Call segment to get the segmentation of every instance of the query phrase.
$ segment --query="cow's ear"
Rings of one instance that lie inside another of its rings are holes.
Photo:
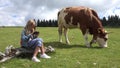
[[[98,28],[97,32],[98,30],[98,33],[101,33],[101,28]]]
[[[107,34],[114,33],[112,32],[104,32]]]
[[[105,29],[105,34],[110,34],[106,31]]]

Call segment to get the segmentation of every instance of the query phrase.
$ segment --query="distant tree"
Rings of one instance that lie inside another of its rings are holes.
[[[105,17],[103,17],[102,21],[102,25],[105,26],[107,25],[107,21]]]
[[[111,15],[113,16],[108,16],[108,18],[107,20],[104,16],[103,19],[101,20],[103,25],[103,26],[116,27],[120,27],[120,17],[117,15]]]
[[[40,21],[38,18],[37,22],[37,26],[40,27],[57,27],[57,20],[50,20],[52,19],[48,20],[44,20],[46,19]]]
[[[38,18],[37,22],[37,26],[40,26],[40,20]]]

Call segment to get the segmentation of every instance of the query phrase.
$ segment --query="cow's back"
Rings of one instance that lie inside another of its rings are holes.
[[[58,17],[58,25],[61,24],[65,27],[70,27],[68,28],[73,27],[80,27],[80,25],[84,25],[89,24],[89,23],[91,19],[91,13],[89,9],[90,8],[84,7],[68,7],[66,8],[65,8],[60,11],[59,10]]]

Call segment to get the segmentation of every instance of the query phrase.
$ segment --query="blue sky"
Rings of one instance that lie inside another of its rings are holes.
[[[98,14],[100,18],[105,17],[103,16],[107,17],[109,15],[114,15],[116,14],[120,16],[120,0],[0,0],[0,26],[24,26],[29,19],[34,19],[32,18],[39,19],[48,19],[46,20],[53,19],[57,19],[57,12],[62,8],[70,6],[86,6],[92,8],[97,11]]]

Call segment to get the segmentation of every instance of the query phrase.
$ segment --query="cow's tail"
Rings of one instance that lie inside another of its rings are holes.
[[[62,22],[61,18],[61,16],[62,18],[61,13],[66,12],[64,10],[66,9],[64,8],[62,9],[58,12],[57,18],[58,20],[58,26],[61,26],[62,24],[62,23],[61,20]]]
[[[60,15],[61,17],[61,14],[62,10],[63,12],[63,9],[59,11],[58,14],[57,18],[58,22],[57,20],[58,26],[58,30],[61,34],[63,26],[61,19]]]
[[[57,16],[58,24],[58,28],[60,26],[61,22],[60,14],[63,9],[59,11]]]

